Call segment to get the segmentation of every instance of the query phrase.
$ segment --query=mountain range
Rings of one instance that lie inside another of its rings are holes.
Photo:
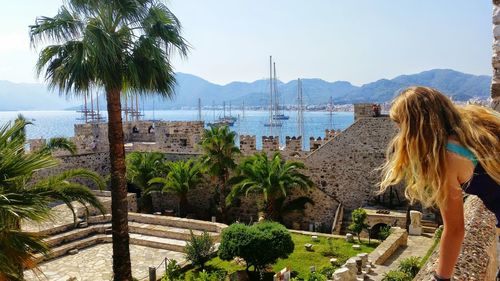
[[[455,100],[463,101],[473,98],[488,98],[490,94],[490,85],[491,77],[484,75],[472,75],[448,69],[435,69],[415,74],[398,76],[392,79],[383,79],[360,86],[356,86],[346,81],[327,82],[321,79],[302,79],[303,96],[305,104],[325,104],[332,98],[335,104],[345,104],[363,102],[384,102],[389,101],[400,91],[408,86],[417,85],[433,87],[450,96]],[[225,101],[234,105],[240,106],[243,102],[249,106],[266,106],[269,102],[269,80],[264,79],[251,82],[234,82],[224,85],[215,84],[194,75],[182,73],[176,73],[176,80],[175,95],[171,100],[149,97],[141,98],[142,102],[141,107],[147,109],[155,108],[160,109],[190,107],[197,106],[199,97],[204,106],[213,104],[220,105]],[[0,81],[0,110],[42,110],[73,109],[81,107],[82,100],[73,98],[66,99],[51,91],[43,84],[14,83],[7,81]],[[286,83],[278,81],[278,91],[282,104],[297,104],[297,79]],[[99,100],[101,108],[105,108],[105,96],[101,94]]]

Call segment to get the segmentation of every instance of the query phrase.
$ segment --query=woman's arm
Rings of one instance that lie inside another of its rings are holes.
[[[440,209],[444,225],[444,230],[441,238],[438,267],[436,273],[442,278],[451,278],[457,259],[461,251],[461,247],[464,237],[464,222],[463,199],[462,191],[459,184],[456,172],[454,165],[448,165],[447,180],[448,195],[446,200]]]

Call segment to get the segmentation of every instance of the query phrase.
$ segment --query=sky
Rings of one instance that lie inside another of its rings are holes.
[[[251,81],[269,77],[269,56],[272,55],[276,63],[279,79],[286,82],[298,78],[319,78],[329,81],[345,80],[359,86],[383,78],[390,79],[402,74],[411,74],[435,68],[447,68],[478,75],[491,75],[492,11],[491,1],[449,0],[306,0],[167,0],[167,4],[183,24],[183,35],[192,46],[187,59],[174,58],[173,63],[176,71],[197,75],[213,83],[224,84],[234,81]],[[0,80],[31,83],[44,81],[35,77],[34,67],[39,49],[33,49],[29,44],[28,25],[33,24],[37,16],[55,16],[62,0],[20,0],[14,1],[0,0]]]

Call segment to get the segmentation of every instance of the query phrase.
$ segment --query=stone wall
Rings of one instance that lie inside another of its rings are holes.
[[[491,89],[492,106],[495,110],[500,111],[500,0],[493,0],[493,15],[492,19],[493,25],[493,48],[492,65],[493,69]]]
[[[454,269],[454,280],[495,280],[495,276],[498,266],[498,258],[497,248],[498,238],[495,227],[496,219],[494,215],[486,209],[481,200],[475,196],[469,196],[464,203],[464,208],[465,234],[460,255]],[[439,250],[438,245],[428,260],[414,280],[417,281],[432,281],[431,274],[436,268],[438,260]]]
[[[257,151],[256,146],[256,136],[254,135],[241,135],[239,136],[240,146],[240,150],[243,155],[251,155],[255,153]]]
[[[407,245],[408,236],[408,232],[406,230],[399,227],[391,227],[391,233],[373,252],[369,254],[369,258],[373,263],[377,265],[381,265],[385,263],[385,262],[399,247],[403,247]]]
[[[373,196],[377,189],[376,184],[379,180],[380,175],[376,170],[385,160],[385,152],[387,146],[396,133],[396,127],[388,117],[369,117],[358,119],[355,123],[334,138],[306,157],[305,163],[309,170],[308,173],[321,190],[343,203],[347,214],[353,209],[364,206]]]
[[[198,151],[198,143],[200,142],[204,128],[204,121],[193,121],[185,122],[158,122],[155,128],[156,142],[160,151],[179,153],[192,153]]]

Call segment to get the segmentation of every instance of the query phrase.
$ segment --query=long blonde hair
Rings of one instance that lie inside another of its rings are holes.
[[[500,117],[498,113],[488,108],[473,105],[461,106],[454,105],[449,98],[434,89],[426,87],[412,87],[403,91],[393,102],[390,112],[390,118],[398,124],[400,130],[389,145],[386,156],[387,160],[381,168],[383,173],[379,192],[383,193],[389,187],[402,182],[406,184],[405,195],[412,203],[418,201],[427,207],[434,205],[441,206],[445,201],[447,196],[446,179],[446,145],[450,136],[454,136],[460,144],[472,151],[484,169],[496,182],[500,184]]]

